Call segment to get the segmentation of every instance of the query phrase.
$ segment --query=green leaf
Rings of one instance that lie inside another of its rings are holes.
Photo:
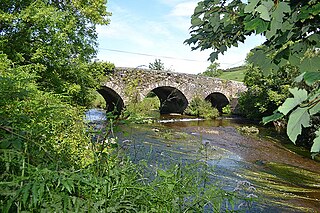
[[[39,202],[41,202],[44,194],[45,183],[44,182],[40,182],[42,183],[39,183],[38,194]]]
[[[310,116],[307,108],[303,108],[299,107],[291,113],[289,117],[287,128],[287,134],[292,142],[295,143],[296,140],[298,135],[301,134],[302,126],[305,127],[309,127],[310,125]]]
[[[318,153],[316,152],[320,152],[320,130],[319,128],[316,132],[316,137],[313,141],[313,144],[311,148],[311,152]]]
[[[304,79],[307,85],[311,86],[313,83],[320,80],[320,72],[306,72],[304,76]]]
[[[200,18],[196,17],[192,17],[191,22],[192,26],[195,27],[193,26],[197,26],[201,24],[202,24],[202,20]]]
[[[296,77],[294,81],[298,83],[301,82],[302,82],[303,78],[305,74],[305,72],[301,74],[297,77]]]
[[[211,62],[214,62],[217,58],[218,60],[218,52],[213,52],[210,54],[210,58],[209,58]]]
[[[273,121],[283,118],[284,116],[282,113],[276,112],[275,113],[269,116],[263,117],[263,121],[262,119],[263,124],[266,124],[272,121]]]
[[[29,194],[32,185],[30,182],[29,184],[23,187],[22,194],[23,192],[22,201],[25,206],[26,204],[26,203],[29,197],[30,193]]]
[[[318,103],[311,108],[310,107],[309,112],[311,116],[319,113],[320,111],[320,100]]]
[[[319,15],[320,11],[320,4],[319,3],[315,5],[308,11],[311,13],[311,14],[317,16],[315,15]]]
[[[199,2],[194,11],[194,15],[199,16],[203,11],[204,13],[204,3],[203,2]]]
[[[36,205],[38,201],[38,184],[39,184],[38,182],[34,182],[31,190],[32,192],[32,198],[34,206],[36,206]]]
[[[277,21],[274,18],[271,22],[270,27],[270,29],[271,30],[267,31],[266,36],[267,39],[269,39],[273,37],[275,34],[276,36],[277,30],[278,29],[280,29],[282,25],[282,23]]]
[[[311,58],[306,58],[303,60],[299,66],[300,70],[300,72],[315,72],[319,71],[320,67],[320,56],[316,56]]]
[[[11,138],[5,138],[7,139],[2,139],[0,142],[0,147],[1,149],[5,149],[9,148],[9,147],[13,142]]]
[[[15,148],[17,150],[22,150],[23,142],[20,138],[12,142],[13,148]]]
[[[295,65],[293,66],[298,66],[300,63],[300,58],[298,54],[294,53],[295,54],[290,54],[289,56],[289,60],[290,64]]]
[[[316,48],[319,48],[320,46],[320,35],[315,33],[311,35],[308,37],[308,40],[313,43]]]
[[[269,23],[265,21],[260,18],[256,18],[249,21],[250,22],[245,22],[245,30],[250,31],[255,30],[257,35],[258,34],[259,34],[266,31],[268,28]]]
[[[270,18],[269,12],[267,7],[263,5],[259,5],[255,10],[256,11],[259,13],[260,13],[260,17],[264,20],[268,21],[272,20]]]
[[[245,5],[244,12],[247,13],[252,13],[257,5],[259,1],[260,0],[250,0],[246,6]]]
[[[263,4],[267,9],[269,11],[273,8],[275,4],[274,5],[274,0],[263,0],[262,2],[262,6]]]
[[[160,169],[158,170],[157,171],[159,175],[159,176],[167,178],[173,177],[175,175],[172,173],[170,173],[166,171]]]
[[[306,90],[302,89],[299,89],[296,87],[291,89],[290,87],[289,91],[295,96],[292,98],[287,98],[283,104],[277,110],[285,115],[287,115],[289,111],[290,111],[300,104],[308,98],[308,94]]]
[[[68,181],[69,180],[66,180],[62,179],[61,182],[64,187],[64,189],[65,187],[70,194],[72,193],[71,187],[72,187]]]
[[[287,2],[279,2],[279,3],[276,8],[274,12],[272,14],[273,18],[277,21],[282,23],[283,19],[283,17],[286,15],[283,13],[290,13],[291,11],[290,7]]]

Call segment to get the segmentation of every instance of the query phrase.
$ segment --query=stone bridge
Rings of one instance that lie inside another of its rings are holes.
[[[247,90],[243,83],[239,82],[197,75],[178,73],[166,71],[159,71],[146,69],[130,68],[124,68],[118,67],[113,70],[112,74],[108,75],[104,82],[101,83],[101,88],[97,91],[105,98],[109,112],[116,109],[118,113],[124,108],[129,101],[139,101],[146,97],[150,92],[154,92],[158,97],[160,101],[160,113],[164,114],[171,113],[182,113],[186,108],[192,99],[197,96],[211,102],[212,106],[221,111],[224,106],[230,104],[231,109],[235,109],[240,92]]]

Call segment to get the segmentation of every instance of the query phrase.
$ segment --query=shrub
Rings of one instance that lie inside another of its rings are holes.
[[[153,117],[153,118],[158,116],[159,115],[159,111],[160,102],[157,96],[153,97],[148,97],[139,102],[132,102],[127,105],[124,112],[125,115],[129,115],[129,119],[138,120],[144,120],[147,118]]]
[[[264,76],[261,70],[248,64],[245,74],[244,82],[248,88],[247,92],[242,93],[239,99],[239,104],[241,113],[248,118],[259,121],[261,121],[263,117],[272,114],[274,110],[278,108],[289,95],[289,91],[288,89],[293,83],[293,79],[297,72],[296,68],[292,66],[287,66],[280,70],[276,72],[272,73],[268,76]]]
[[[212,119],[218,117],[219,115],[219,111],[215,108],[212,107],[211,103],[199,97],[194,97],[189,104],[185,111],[185,114],[199,117],[204,118],[208,118]]]
[[[224,114],[231,115],[232,113],[231,107],[229,104],[227,105],[226,106],[222,108],[222,113]]]
[[[46,164],[54,161],[58,166],[80,165],[90,160],[85,148],[88,144],[89,139],[86,135],[85,130],[85,125],[83,122],[83,108],[72,106],[62,101],[60,96],[38,90],[36,83],[37,78],[34,73],[34,69],[43,69],[43,67],[36,65],[31,65],[11,67],[11,62],[2,55],[0,59],[0,128],[0,148],[5,149],[11,149],[16,151],[25,153],[30,163],[36,165]]]

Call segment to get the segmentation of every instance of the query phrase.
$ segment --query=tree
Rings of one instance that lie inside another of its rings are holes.
[[[319,33],[320,25],[320,2],[316,0],[304,1],[290,0],[249,0],[247,4],[239,0],[226,1],[214,0],[206,0],[198,3],[191,18],[191,37],[184,42],[190,45],[194,45],[192,49],[200,49],[202,50],[210,48],[214,49],[210,56],[211,61],[216,60],[219,53],[223,53],[232,46],[237,46],[239,42],[243,42],[248,35],[259,34],[265,36],[266,40],[262,48],[259,47],[252,50],[252,57],[249,57],[249,62],[258,67],[267,75],[273,71],[276,72],[282,67],[287,65],[296,66],[300,73],[298,81],[307,85],[310,89],[308,90],[296,87],[290,90],[294,98],[288,98],[273,116],[264,120],[265,122],[283,117],[288,116],[287,134],[294,144],[303,127],[310,126],[311,117],[320,113],[320,91],[319,87],[320,75],[320,57],[318,52],[320,45],[320,37]],[[320,151],[320,131],[318,127],[311,151],[315,153]]]
[[[79,0],[12,0],[3,0],[0,6],[1,13],[0,20],[0,51],[5,54],[16,65],[40,64],[45,68],[41,72],[37,72],[37,82],[41,89],[47,91],[54,92],[70,96],[79,103],[84,104],[87,89],[93,82],[91,77],[96,74],[91,72],[91,68],[89,63],[96,53],[97,41],[96,24],[104,25],[109,23],[108,16],[111,14],[106,11],[106,0],[91,0],[87,1]]]
[[[165,70],[164,63],[162,63],[161,59],[154,59],[156,60],[152,63],[149,63],[149,69],[155,70],[159,70],[161,71]]]
[[[205,71],[199,75],[201,75],[211,77],[219,77],[221,75],[223,71],[220,69],[218,69],[219,65],[219,63],[215,62],[213,63],[212,63],[207,67],[206,71]]]

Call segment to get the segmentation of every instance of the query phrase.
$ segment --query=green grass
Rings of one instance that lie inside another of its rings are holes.
[[[242,69],[235,71],[230,71],[228,72],[224,71],[218,78],[229,80],[239,81],[243,82],[244,78],[244,73],[245,69],[243,67]]]

